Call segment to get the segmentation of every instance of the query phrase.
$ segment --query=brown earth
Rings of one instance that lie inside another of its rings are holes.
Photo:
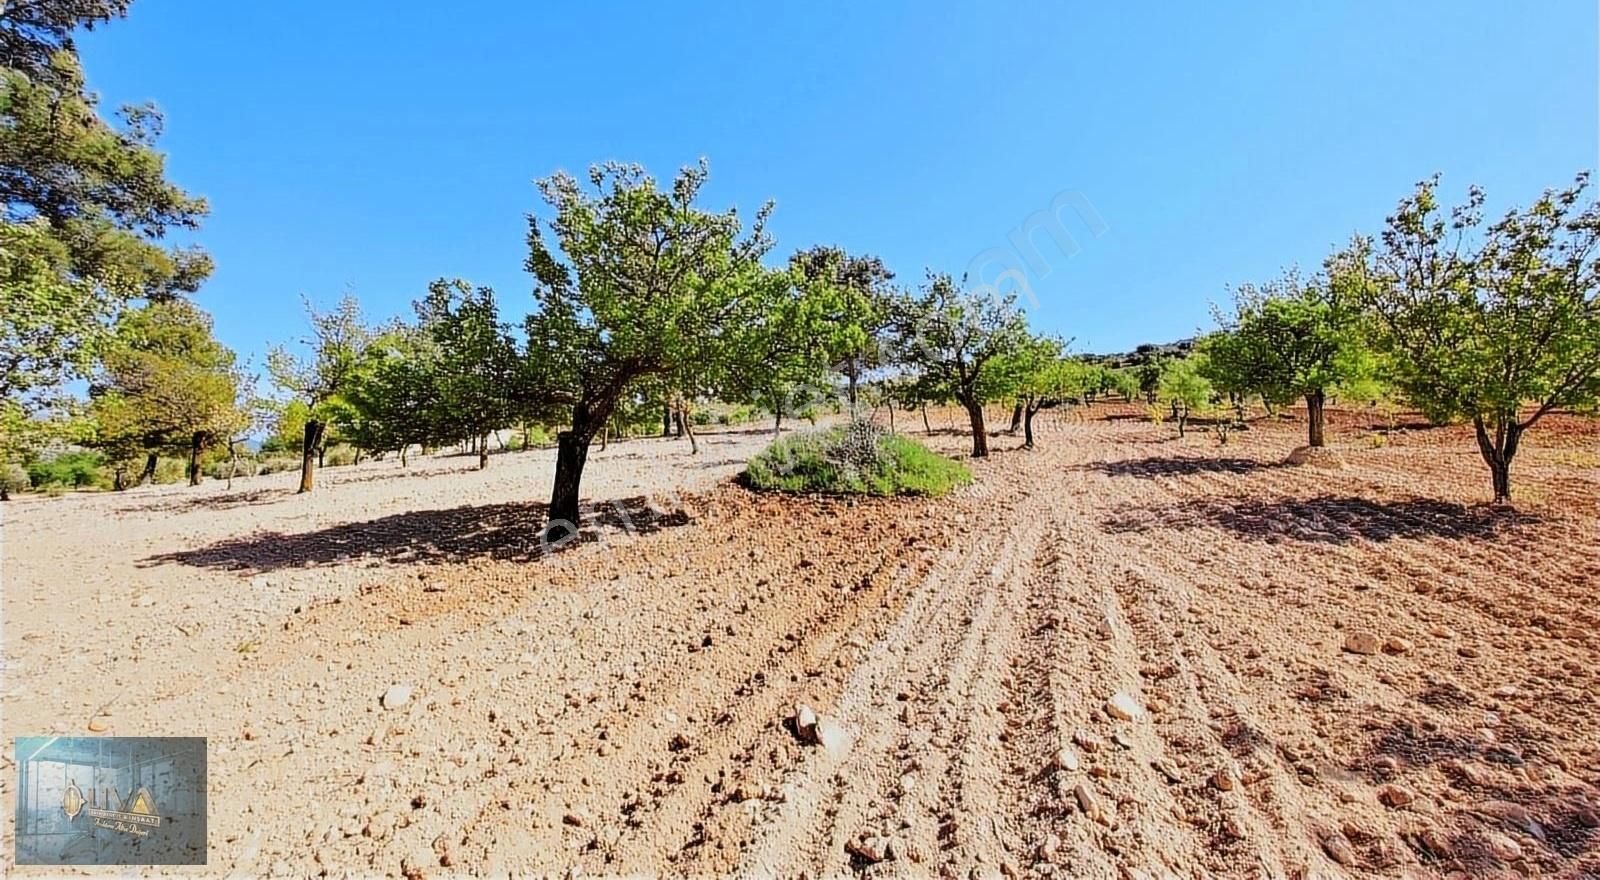
[[[1534,431],[1515,465],[1516,512],[1487,507],[1488,477],[1467,431],[1405,427],[1381,439],[1364,413],[1337,413],[1330,423],[1342,468],[1284,465],[1304,425],[1262,421],[1222,446],[1206,431],[1178,440],[1128,407],[1094,407],[1089,414],[1045,412],[1032,453],[1001,437],[973,486],[948,499],[838,501],[757,496],[724,481],[764,439],[756,433],[713,436],[699,459],[667,440],[620,443],[594,459],[591,490],[606,510],[593,541],[547,556],[532,537],[549,471],[543,453],[497,456],[486,474],[453,472],[463,460],[430,461],[417,476],[380,463],[330,474],[326,491],[298,498],[276,484],[27,501],[4,512],[4,735],[81,732],[92,719],[116,734],[206,734],[211,748],[211,864],[200,873],[309,875],[602,874],[1178,877],[1600,876],[1600,509],[1600,434],[1592,423],[1558,416]],[[823,716],[817,745],[791,719],[802,702]],[[414,689],[404,706],[379,703],[395,683]],[[932,443],[955,453],[965,438],[941,431]],[[0,802],[13,809],[8,765]]]

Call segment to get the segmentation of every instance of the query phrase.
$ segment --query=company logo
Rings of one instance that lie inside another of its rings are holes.
[[[162,819],[157,810],[154,799],[147,787],[142,786],[133,790],[128,798],[122,798],[115,787],[109,788],[105,795],[105,807],[99,806],[96,790],[91,788],[90,797],[86,800],[76,782],[71,782],[64,794],[62,808],[70,821],[75,820],[82,811],[95,821],[96,827],[142,836],[149,835],[149,828],[161,826]]]

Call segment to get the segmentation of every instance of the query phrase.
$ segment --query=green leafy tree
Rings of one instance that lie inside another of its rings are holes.
[[[517,411],[514,388],[521,369],[516,345],[506,326],[501,323],[493,291],[486,287],[474,288],[463,280],[432,282],[426,297],[415,305],[420,323],[431,339],[433,383],[442,430],[451,436],[475,438],[479,470],[488,467],[488,434],[513,423]]]
[[[569,428],[559,433],[556,470],[545,540],[561,543],[578,532],[581,478],[590,442],[624,397],[642,381],[657,379],[676,389],[701,387],[706,374],[717,375],[740,342],[741,333],[758,321],[767,302],[760,259],[771,246],[764,229],[770,204],[757,212],[751,231],[743,233],[737,212],[711,213],[694,204],[709,172],[705,162],[682,169],[665,192],[640,166],[609,163],[591,168],[587,187],[563,172],[540,181],[540,188],[554,215],[546,221],[530,217],[527,268],[534,278],[538,311],[527,319],[528,355],[542,398],[571,405]]]
[[[1139,392],[1145,396],[1146,402],[1153,405],[1157,399],[1162,375],[1171,359],[1161,355],[1157,354],[1149,357],[1133,369],[1138,381]]]
[[[1363,339],[1362,318],[1354,302],[1342,293],[1346,285],[1330,283],[1324,274],[1305,281],[1292,269],[1280,278],[1260,285],[1243,285],[1236,291],[1234,316],[1225,320],[1223,334],[1203,340],[1202,347],[1208,351],[1206,373],[1217,389],[1232,396],[1253,392],[1268,402],[1280,406],[1303,398],[1307,409],[1308,446],[1325,447],[1325,407],[1328,397],[1369,382],[1375,366]]]
[[[893,322],[898,356],[903,363],[920,373],[931,387],[944,391],[967,411],[973,438],[973,457],[986,457],[989,452],[983,409],[984,404],[1009,396],[1008,377],[998,366],[1028,339],[1026,322],[1015,306],[1015,296],[1001,297],[989,290],[966,290],[947,274],[932,274],[920,294],[903,296],[895,306]]]
[[[182,300],[152,303],[124,313],[119,319],[111,342],[105,348],[102,371],[90,388],[91,412],[96,429],[96,442],[121,463],[142,453],[152,458],[160,450],[185,451],[188,457],[187,475],[191,486],[200,484],[202,457],[210,449],[225,442],[251,421],[241,396],[243,381],[234,353],[213,337],[211,318],[192,304]],[[153,475],[147,458],[146,477]]]
[[[397,452],[401,466],[406,466],[409,447],[437,442],[445,435],[436,386],[436,355],[432,339],[418,327],[398,324],[374,335],[366,346],[341,397],[346,405],[338,411],[338,431],[357,447],[376,453]],[[296,433],[290,436],[298,444],[309,408],[295,400],[300,415],[298,423],[289,425]]]
[[[1158,400],[1168,404],[1176,421],[1180,438],[1185,435],[1188,421],[1193,415],[1204,411],[1210,406],[1213,390],[1204,374],[1205,357],[1197,354],[1188,357],[1169,361],[1163,371],[1158,389]]]
[[[1033,423],[1034,417],[1044,406],[1058,403],[1066,397],[1069,391],[1070,376],[1067,363],[1062,358],[1063,342],[1051,336],[1027,337],[997,363],[997,370],[1021,407],[1023,416],[1024,448],[1031,449],[1035,446]]]
[[[869,255],[853,256],[836,247],[816,246],[791,256],[788,268],[802,292],[811,318],[810,327],[829,364],[845,377],[847,399],[852,416],[858,411],[858,387],[864,372],[882,364],[893,294],[890,284],[894,276],[877,257]]]
[[[1585,172],[1567,189],[1547,191],[1527,209],[1514,209],[1484,227],[1482,190],[1472,187],[1467,202],[1444,214],[1437,199],[1438,177],[1421,182],[1388,219],[1377,248],[1362,239],[1329,262],[1338,282],[1374,315],[1379,343],[1389,354],[1396,381],[1408,398],[1435,421],[1466,420],[1473,424],[1479,450],[1490,471],[1494,501],[1507,504],[1511,497],[1511,466],[1524,434],[1549,413],[1561,408],[1593,409],[1600,400],[1600,205],[1586,199],[1590,178]]]
[[[298,492],[312,492],[315,472],[333,414],[344,404],[340,397],[353,381],[370,336],[361,319],[359,303],[354,296],[346,294],[332,312],[319,312],[307,301],[306,306],[312,334],[301,342],[310,349],[309,356],[297,355],[282,347],[274,347],[268,355],[268,371],[275,385],[307,407],[301,443],[302,465]]]

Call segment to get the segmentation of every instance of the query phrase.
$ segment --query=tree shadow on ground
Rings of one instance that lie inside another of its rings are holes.
[[[438,564],[481,559],[532,561],[556,550],[599,539],[603,533],[649,534],[691,522],[684,510],[659,510],[644,495],[601,502],[584,509],[583,536],[558,548],[548,546],[540,539],[548,505],[533,502],[467,506],[441,510],[411,511],[362,522],[347,523],[302,533],[265,532],[229,539],[200,548],[160,554],[141,560],[141,567],[172,563],[217,570],[259,573],[284,569],[349,564],[365,561]]]
[[[1453,731],[1448,726],[1373,708],[1359,724],[1370,733],[1367,747],[1346,768],[1375,786],[1397,779],[1403,781],[1420,770],[1437,771],[1456,794],[1438,803],[1448,809],[1440,835],[1431,840],[1407,834],[1402,839],[1423,864],[1437,869],[1465,871],[1472,876],[1489,876],[1506,871],[1507,864],[1492,853],[1487,835],[1499,832],[1524,842],[1523,857],[1538,872],[1560,877],[1577,867],[1579,877],[1592,858],[1600,837],[1589,802],[1597,793],[1578,778],[1554,779],[1549,772],[1559,757],[1543,735],[1508,718],[1499,724],[1492,740],[1462,727]],[[1468,716],[1482,709],[1467,695],[1458,712]],[[1437,687],[1431,685],[1413,698],[1426,704]]]
[[[293,489],[281,488],[262,488],[242,491],[225,490],[226,494],[212,494],[161,498],[127,506],[123,511],[130,513],[174,513],[192,510],[224,511],[273,503],[293,495]]]
[[[1109,533],[1122,533],[1219,527],[1246,538],[1271,543],[1290,541],[1343,544],[1358,540],[1377,541],[1426,538],[1477,539],[1498,537],[1539,521],[1539,517],[1489,505],[1468,506],[1431,499],[1376,501],[1363,498],[1326,496],[1307,499],[1282,499],[1267,501],[1249,498],[1231,498],[1155,507],[1124,507],[1101,523]]]
[[[1128,476],[1144,478],[1176,477],[1212,473],[1224,473],[1241,475],[1260,470],[1283,466],[1278,464],[1260,462],[1246,458],[1172,457],[1153,456],[1140,459],[1117,461],[1101,461],[1075,466],[1074,470],[1096,472],[1111,476]]]

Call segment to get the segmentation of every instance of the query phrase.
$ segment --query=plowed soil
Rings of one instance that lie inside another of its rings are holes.
[[[1262,877],[1600,876],[1600,430],[1574,417],[1554,417],[1530,434],[1515,467],[1516,511],[1488,507],[1488,475],[1466,430],[1405,426],[1386,436],[1362,414],[1333,418],[1334,454],[1288,465],[1304,424],[1263,420],[1221,445],[1205,430],[1180,439],[1124,406],[1041,415],[1037,450],[999,436],[974,485],[945,500],[838,500],[754,495],[728,479],[764,438],[755,433],[711,437],[698,458],[673,441],[630,441],[591,459],[591,489],[603,509],[590,542],[546,555],[533,535],[550,470],[541,453],[497,456],[486,475],[435,462],[402,479],[390,463],[353,468],[307,499],[276,484],[22,502],[4,512],[4,736],[85,731],[211,737],[211,864],[197,873],[388,876],[507,875]],[[820,744],[793,723],[797,703],[822,716]],[[928,442],[958,454],[966,438],[941,430]],[[395,684],[412,689],[400,706],[382,703]],[[9,765],[0,802],[14,810]]]

